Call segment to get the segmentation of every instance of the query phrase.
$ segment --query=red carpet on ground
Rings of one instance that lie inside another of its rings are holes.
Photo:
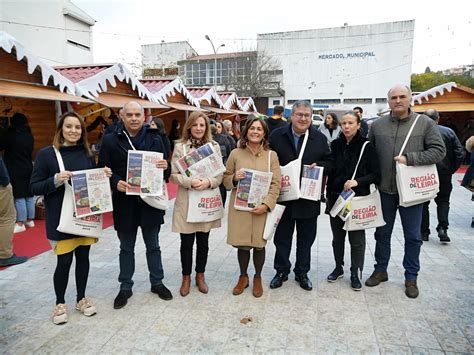
[[[46,237],[45,220],[35,220],[35,228],[29,228],[24,232],[14,234],[13,243],[13,250],[16,255],[31,257],[41,254],[51,249],[51,246]],[[113,225],[113,218],[112,213],[105,213],[103,220],[103,229],[107,228]],[[168,182],[168,192],[170,200],[175,198],[177,191],[177,185]],[[0,271],[6,267],[0,267]]]

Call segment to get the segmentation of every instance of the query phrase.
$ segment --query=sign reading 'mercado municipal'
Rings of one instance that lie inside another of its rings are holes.
[[[367,51],[365,52],[356,52],[342,53],[326,54],[322,54],[318,56],[318,59],[324,59],[322,60],[331,59],[345,59],[358,58],[375,57],[375,55],[373,51]]]

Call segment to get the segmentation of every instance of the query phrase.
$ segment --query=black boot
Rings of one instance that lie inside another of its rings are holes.
[[[442,227],[438,227],[440,228],[437,228],[438,236],[440,240],[440,242],[449,242],[451,241],[448,235],[447,234],[447,229]]]
[[[362,285],[360,281],[359,277],[357,273],[353,273],[352,275],[351,273],[351,279],[350,277],[351,283],[351,288],[355,291],[360,291],[362,287]]]
[[[338,279],[343,277],[344,273],[342,266],[336,266],[336,267],[332,272],[332,273],[327,276],[327,281],[332,283],[337,281]]]

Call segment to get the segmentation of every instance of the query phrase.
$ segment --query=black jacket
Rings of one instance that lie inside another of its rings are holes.
[[[47,238],[54,241],[70,239],[78,236],[58,232],[56,229],[59,223],[65,188],[63,184],[57,188],[54,186],[54,175],[60,171],[56,156],[52,146],[48,146],[40,150],[37,154],[31,178],[31,190],[34,195],[44,195],[44,201],[46,212],[46,226]],[[96,167],[95,161],[93,157],[86,154],[83,144],[74,146],[60,148],[60,152],[66,171],[73,171],[91,169]]]
[[[299,140],[298,151],[295,149],[291,123],[272,131],[269,139],[271,149],[277,153],[281,167],[298,158],[297,157],[302,145],[304,136],[301,136]],[[316,162],[318,166],[322,166],[326,169],[331,169],[330,152],[326,137],[310,124],[309,131],[309,135],[306,147],[302,157],[302,165],[309,165]],[[317,217],[320,213],[320,201],[315,201],[300,199],[295,201],[282,202],[282,204],[292,211],[292,218],[296,218],[301,219]]]
[[[122,130],[117,130],[112,133],[104,136],[99,156],[99,166],[106,166],[111,168],[113,174],[110,180],[111,184],[113,205],[114,226],[117,231],[126,232],[134,232],[139,226],[145,229],[153,228],[164,223],[164,211],[156,209],[143,202],[139,196],[126,194],[117,190],[117,185],[120,180],[126,181],[127,161],[128,151],[133,149],[130,145],[128,140]],[[164,154],[164,159],[168,159],[165,148],[160,136],[156,131],[144,126],[145,136],[141,145],[134,147],[139,150],[160,152]],[[171,169],[168,165],[168,168],[164,173],[165,180],[169,178]]]
[[[14,198],[24,198],[33,196],[30,190],[30,180],[33,168],[32,157],[34,142],[33,136],[28,126],[23,126],[15,128],[10,128],[7,133],[5,140],[1,145],[0,150],[5,150],[4,157],[4,162],[9,174],[11,183],[12,185]]]
[[[276,129],[283,126],[287,126],[288,124],[288,122],[287,122],[281,118],[277,119],[273,119],[272,117],[268,117],[266,120],[267,125],[269,130],[269,134],[273,132]]]
[[[437,163],[437,170],[440,175],[451,175],[455,173],[462,163],[464,159],[464,149],[454,131],[450,128],[438,125],[438,128],[440,132],[446,148],[446,155],[443,160]]]
[[[226,136],[222,134],[216,133],[217,134],[213,135],[213,140],[217,142],[219,144],[222,158],[224,165],[225,165],[227,160],[230,155],[232,149],[231,146],[230,141]]]
[[[358,131],[348,145],[345,137],[341,132],[340,136],[331,143],[331,160],[333,163],[332,169],[328,171],[327,192],[337,194],[341,192],[346,181],[351,179],[355,169],[363,144],[368,140],[362,136]],[[367,196],[370,192],[370,184],[378,184],[380,181],[380,169],[376,152],[373,145],[370,142],[365,148],[363,155],[360,162],[355,176],[358,186],[353,188],[356,196]]]

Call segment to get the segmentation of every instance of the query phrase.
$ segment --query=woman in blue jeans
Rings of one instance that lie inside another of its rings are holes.
[[[16,215],[16,222],[13,233],[17,233],[26,231],[26,227],[34,228],[35,208],[35,203],[33,195],[30,190],[29,184],[33,168],[32,159],[32,155],[34,143],[34,139],[26,116],[20,113],[15,113],[11,118],[11,125],[4,140],[0,149],[5,149],[4,161],[7,168],[12,186],[15,203]]]

